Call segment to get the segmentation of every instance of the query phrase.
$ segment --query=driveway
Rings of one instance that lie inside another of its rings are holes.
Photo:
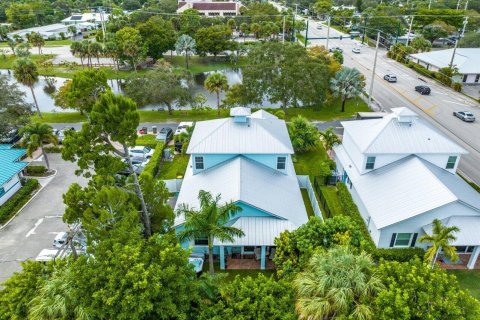
[[[29,259],[35,259],[42,249],[47,248],[52,248],[52,241],[57,233],[68,230],[66,224],[62,222],[62,217],[65,207],[63,203],[62,194],[65,193],[70,185],[75,182],[85,185],[87,180],[75,175],[76,164],[62,160],[60,154],[49,154],[49,158],[52,168],[57,170],[57,174],[33,199],[17,216],[10,224],[0,231],[0,283],[6,280],[16,271],[21,270],[20,262]]]

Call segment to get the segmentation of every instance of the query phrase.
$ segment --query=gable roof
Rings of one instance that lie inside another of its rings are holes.
[[[358,147],[361,152],[365,154],[420,154],[424,153],[459,154],[465,154],[467,151],[438,131],[412,111],[406,108],[393,108],[392,113],[381,119],[351,121],[341,122],[345,130]]]
[[[285,121],[275,118],[266,118],[248,117],[247,123],[235,123],[233,117],[228,118],[204,121],[197,122],[186,153],[193,154],[206,154],[210,153],[217,154],[292,154],[294,153]]]
[[[335,153],[342,163],[358,194],[360,199],[374,222],[376,227],[380,229],[453,202],[459,202],[472,208],[480,213],[480,195],[458,176],[440,168],[416,156],[412,155],[370,172],[360,175],[354,166],[350,165],[352,162],[342,145],[334,147]]]
[[[213,195],[221,194],[221,204],[231,201],[236,202],[240,201],[248,205],[266,212],[280,219],[285,219],[297,226],[307,222],[307,215],[297,178],[291,160],[287,162],[289,174],[284,174],[242,156],[238,156],[217,166],[194,175],[190,166],[191,159],[176,203],[175,210],[182,204],[186,204],[192,208],[199,209],[198,194],[200,190],[210,191]],[[184,222],[184,216],[178,216],[175,220],[175,226]]]
[[[259,110],[251,114],[251,118],[266,119],[277,119],[279,118],[266,111],[262,109]]]
[[[0,145],[0,187],[12,178],[16,174],[29,164],[27,162],[23,162],[17,161],[21,157],[26,154],[26,149],[21,149],[13,148],[9,145]]]

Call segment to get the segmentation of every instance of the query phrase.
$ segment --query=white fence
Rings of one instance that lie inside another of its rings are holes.
[[[323,218],[319,205],[318,201],[316,197],[315,192],[308,175],[297,175],[297,178],[301,189],[306,189],[315,215],[316,216],[323,220]]]
[[[170,193],[174,193],[179,192],[183,181],[183,179],[171,179],[169,180],[163,180],[163,181],[165,184]]]

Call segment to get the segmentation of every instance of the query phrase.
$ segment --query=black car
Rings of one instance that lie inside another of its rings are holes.
[[[429,95],[431,91],[431,89],[427,86],[423,85],[419,85],[415,87],[415,91],[416,91],[423,95]]]

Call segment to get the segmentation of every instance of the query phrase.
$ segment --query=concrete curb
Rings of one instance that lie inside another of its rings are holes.
[[[48,183],[42,186],[40,183],[41,187],[37,191],[11,218],[4,224],[0,226],[0,231],[10,224],[19,214],[40,192],[47,186],[49,182]],[[52,181],[55,176],[56,176],[57,172],[56,169],[54,175],[47,177],[44,178],[53,178],[49,181]]]

